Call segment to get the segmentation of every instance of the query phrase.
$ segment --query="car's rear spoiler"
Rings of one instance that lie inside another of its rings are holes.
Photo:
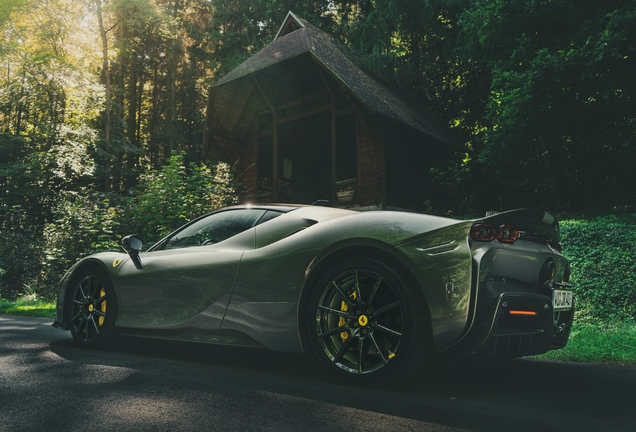
[[[518,209],[494,214],[483,219],[482,222],[498,226],[502,224],[514,224],[519,230],[527,235],[536,237],[554,246],[558,245],[560,241],[559,225],[555,217],[548,213],[537,209]]]

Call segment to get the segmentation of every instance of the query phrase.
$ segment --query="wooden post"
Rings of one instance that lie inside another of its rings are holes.
[[[273,190],[272,197],[275,203],[278,199],[278,144],[277,121],[277,113],[273,104],[268,97],[255,75],[251,75],[254,85],[256,86],[272,114],[273,118],[273,134],[272,138],[273,156],[273,172],[272,176]]]

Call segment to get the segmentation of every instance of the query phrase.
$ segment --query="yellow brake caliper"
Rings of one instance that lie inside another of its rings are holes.
[[[106,300],[103,300],[100,308],[102,313],[106,314],[106,306],[107,308]],[[105,317],[104,316],[100,316],[98,321],[98,325],[103,326],[105,319]],[[102,288],[100,292],[100,297],[105,297],[106,294],[104,288]]]
[[[343,343],[345,342],[348,337],[348,331],[344,331],[340,333],[340,337]],[[345,301],[343,301],[345,300],[341,301],[341,311],[346,312],[348,309],[348,307]],[[346,320],[343,316],[339,317],[338,326],[342,326],[346,324]],[[356,298],[356,293],[355,291],[350,294],[350,298],[353,300],[357,299]]]

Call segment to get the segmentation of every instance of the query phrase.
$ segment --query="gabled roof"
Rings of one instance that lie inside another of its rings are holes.
[[[306,28],[304,21],[295,15],[293,12],[289,11],[286,17],[273,40],[276,40],[279,36],[283,36],[301,28]]]
[[[465,148],[459,140],[422,108],[416,100],[409,95],[402,95],[368,75],[352,62],[344,53],[345,48],[330,36],[290,11],[285,19],[273,41],[211,86],[215,88],[308,52],[313,59],[349,90],[357,100],[371,112],[380,114],[404,124],[446,143]]]

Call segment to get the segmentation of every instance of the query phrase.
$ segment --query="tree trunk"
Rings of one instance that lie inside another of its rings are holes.
[[[168,155],[175,149],[175,139],[177,134],[176,119],[176,85],[177,55],[176,51],[178,47],[178,41],[175,39],[173,46],[169,54],[167,80],[167,88],[168,92],[167,97],[168,112],[167,119],[168,126],[167,130],[168,136]]]
[[[96,10],[99,26],[100,35],[102,43],[102,51],[103,75],[105,90],[105,124],[104,128],[105,152],[107,155],[104,165],[104,191],[108,191],[110,188],[110,161],[108,155],[110,154],[111,110],[111,87],[108,54],[108,46],[107,31],[104,26],[101,4],[101,0],[95,0]]]
[[[554,210],[559,210],[561,206],[559,196],[556,180],[554,174],[554,164],[550,150],[550,146],[546,139],[544,134],[539,134],[539,140],[541,155],[541,164],[543,168],[547,188],[552,204]]]
[[[178,134],[177,127],[177,105],[176,101],[177,97],[176,90],[176,85],[177,73],[181,42],[179,39],[179,34],[175,34],[172,49],[169,50],[167,78],[168,78],[167,86],[168,94],[168,125],[169,153],[176,149],[176,138]],[[175,20],[179,16],[180,4],[180,0],[175,0],[173,7],[172,15]]]
[[[130,65],[130,71],[128,89],[128,118],[127,123],[128,131],[128,139],[131,146],[138,149],[137,134],[137,82],[138,76],[137,69],[137,65],[135,61],[131,59]],[[136,164],[137,152],[138,151],[134,150],[127,153],[127,170],[125,179],[126,188],[129,189],[133,187],[135,182],[133,176],[134,169]]]
[[[152,112],[150,122],[149,135],[150,157],[151,166],[155,167],[158,165],[159,157],[159,151],[157,143],[157,125],[159,102],[158,66],[155,62],[153,74],[153,85],[151,105],[152,107]]]
[[[23,72],[23,78],[20,92],[20,96],[18,100],[17,111],[17,115],[15,131],[14,135],[19,136],[21,127],[22,113],[23,108],[22,106],[22,102],[24,95],[24,88],[25,82],[26,72]]]

